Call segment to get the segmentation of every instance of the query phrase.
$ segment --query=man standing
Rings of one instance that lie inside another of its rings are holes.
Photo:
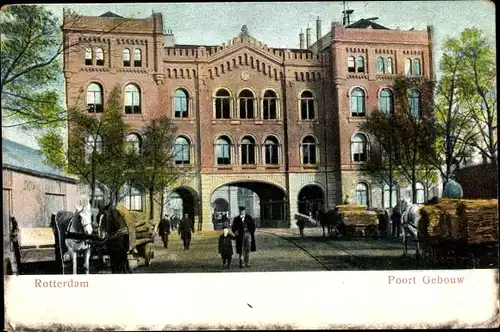
[[[239,207],[240,215],[234,218],[233,223],[231,228],[233,233],[236,235],[236,248],[239,255],[239,265],[241,269],[245,264],[245,267],[249,267],[249,260],[250,252],[256,251],[256,247],[254,234],[255,230],[255,224],[252,218],[248,215],[246,215],[246,207]]]
[[[401,221],[402,215],[406,208],[404,199],[402,196],[398,202],[397,203],[395,207],[394,205],[392,216],[391,214],[392,228],[392,236],[397,238],[400,236],[401,232]]]
[[[170,233],[170,222],[168,216],[169,215],[165,215],[163,219],[162,218],[158,226],[158,232],[164,244],[164,248],[168,248],[168,237]]]
[[[194,230],[193,225],[187,214],[184,214],[184,217],[181,221],[178,228],[178,233],[181,237],[183,241],[185,251],[186,250],[188,250],[190,246],[191,237],[191,233],[194,233]]]

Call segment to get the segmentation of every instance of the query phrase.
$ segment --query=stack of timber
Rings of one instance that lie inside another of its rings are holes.
[[[142,213],[134,211],[130,211],[123,207],[119,206],[118,205],[117,209],[124,218],[129,232],[130,250],[140,243],[143,243],[151,240],[154,238],[154,234],[155,224],[151,221],[147,220],[147,216]]]

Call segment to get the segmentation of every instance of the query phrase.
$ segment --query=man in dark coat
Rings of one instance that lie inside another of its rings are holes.
[[[404,200],[402,196],[400,199],[394,207],[393,210],[391,217],[392,225],[392,236],[396,238],[400,236],[402,229],[402,220],[401,220],[403,212],[405,211]]]
[[[250,216],[246,214],[246,207],[239,207],[240,215],[234,218],[233,223],[231,228],[236,237],[236,248],[239,255],[240,268],[242,268],[244,263],[245,267],[249,267],[249,260],[250,252],[256,251],[255,236],[254,237],[255,229],[255,224],[253,220]]]
[[[167,214],[166,216],[165,214],[164,218],[162,218],[158,226],[158,232],[164,244],[164,248],[168,248],[168,237],[170,233],[170,222]]]
[[[187,214],[184,214],[184,218],[181,221],[178,227],[178,233],[181,237],[183,241],[185,251],[186,250],[188,250],[190,246],[191,237],[191,233],[194,233],[193,225]]]
[[[171,220],[171,229],[173,230],[177,230],[179,222],[179,217],[176,215],[174,215]]]
[[[223,261],[223,266],[224,268],[227,260],[227,267],[229,270],[231,263],[231,261],[233,253],[233,249],[232,242],[234,238],[229,232],[229,229],[227,225],[223,225],[223,233],[220,235],[218,245],[218,252],[221,256]]]

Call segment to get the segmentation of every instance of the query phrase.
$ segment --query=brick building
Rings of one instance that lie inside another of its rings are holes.
[[[345,27],[335,22],[324,37],[321,33],[321,21],[317,21],[316,42],[311,45],[311,29],[306,29],[306,46],[301,33],[299,49],[272,48],[251,36],[245,26],[230,40],[215,46],[175,44],[172,31],[164,31],[162,14],[156,13],[145,19],[125,19],[110,12],[98,17],[85,16],[72,23],[66,15],[63,27],[65,43],[75,45],[64,54],[64,67],[68,106],[72,104],[81,89],[87,90],[88,112],[101,113],[103,102],[114,85],[122,85],[125,101],[124,119],[135,128],[126,139],[140,144],[141,127],[153,118],[167,113],[178,128],[176,163],[180,166],[191,165],[194,170],[191,177],[184,179],[167,194],[178,202],[166,205],[189,214],[206,227],[211,227],[213,215],[224,210],[235,216],[239,204],[249,205],[262,226],[295,226],[291,219],[296,212],[313,213],[319,208],[329,208],[349,198],[370,206],[388,205],[382,188],[360,174],[357,167],[366,159],[370,143],[369,137],[358,131],[359,124],[370,111],[380,106],[388,109],[394,106],[390,86],[395,75],[434,76],[432,53],[432,30],[416,31],[390,30],[372,21],[363,19]],[[137,209],[144,207],[141,191],[130,189],[129,204]],[[428,188],[417,186],[425,198]]]

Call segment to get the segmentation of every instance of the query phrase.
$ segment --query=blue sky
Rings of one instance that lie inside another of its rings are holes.
[[[109,11],[125,17],[144,18],[150,16],[153,10],[162,13],[165,29],[173,30],[177,44],[195,44],[216,45],[226,42],[240,32],[242,25],[247,25],[250,34],[270,47],[298,48],[300,30],[311,26],[312,42],[316,41],[316,19],[318,15],[322,22],[322,31],[323,35],[329,31],[332,21],[342,21],[343,1],[317,2],[310,1],[306,2],[233,2],[195,3],[85,4],[45,5],[62,19],[62,8],[66,7],[83,15],[100,15]],[[347,1],[347,7],[354,10],[351,22],[361,18],[378,17],[377,23],[392,29],[399,28],[405,30],[412,28],[424,30],[428,24],[435,27],[436,66],[441,54],[439,47],[446,38],[459,36],[460,32],[466,28],[479,27],[494,41],[496,37],[495,30],[495,7],[493,1],[479,0],[468,1]],[[34,135],[11,130],[3,130],[2,135],[35,147]]]

